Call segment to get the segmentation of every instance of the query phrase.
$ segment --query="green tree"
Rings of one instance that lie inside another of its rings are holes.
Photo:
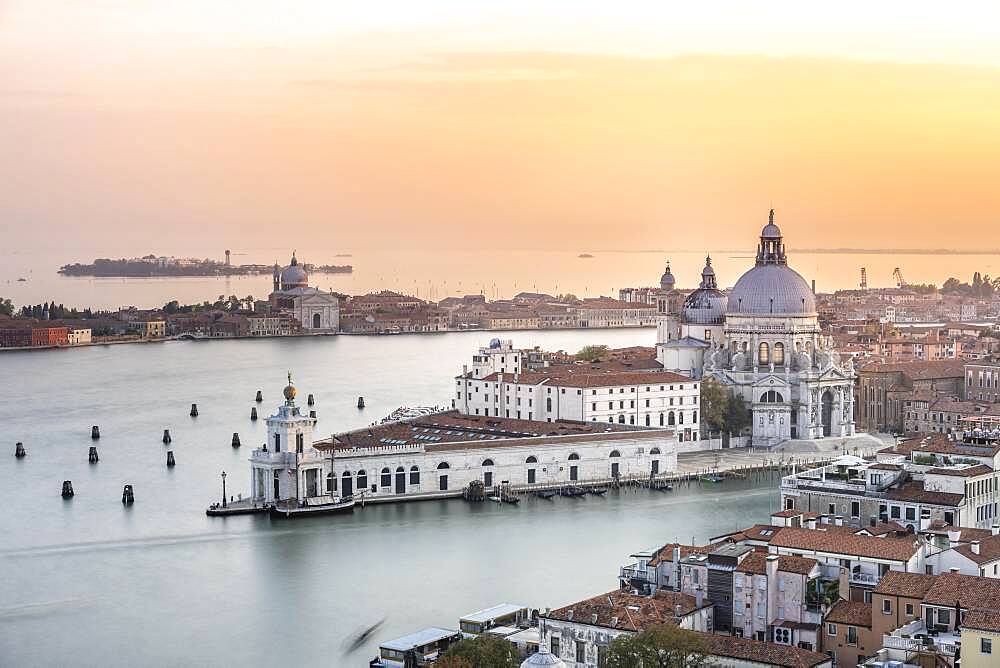
[[[608,354],[609,350],[608,346],[604,345],[588,345],[581,349],[574,357],[578,360],[592,362],[600,361],[602,359]]]
[[[436,665],[445,668],[463,668],[467,666],[471,668],[517,668],[520,663],[516,647],[508,641],[488,634],[484,634],[471,639],[465,639],[451,646]]]
[[[10,317],[12,317],[14,313],[14,307],[12,302],[10,299],[0,298],[0,315],[4,315]]]
[[[738,434],[750,425],[752,417],[750,411],[742,398],[735,396],[731,396],[727,406],[726,430],[731,433]]]
[[[700,390],[701,420],[702,426],[713,432],[723,431],[727,430],[728,407],[730,400],[730,393],[726,387],[712,377],[703,380]]]
[[[606,666],[612,668],[697,668],[709,665],[706,643],[702,635],[671,624],[664,624],[651,627],[635,635],[620,635],[608,647]]]

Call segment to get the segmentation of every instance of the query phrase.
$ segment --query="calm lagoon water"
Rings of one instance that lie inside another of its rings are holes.
[[[737,482],[671,493],[627,492],[605,498],[527,500],[517,508],[450,501],[371,506],[347,516],[276,522],[264,517],[207,518],[203,509],[221,495],[220,472],[226,469],[230,493],[246,492],[249,448],[264,439],[265,424],[248,420],[256,389],[263,389],[265,415],[275,406],[289,369],[302,393],[316,394],[320,435],[365,425],[400,405],[446,404],[451,396],[452,376],[490,333],[452,333],[440,335],[162,343],[0,354],[0,486],[7,504],[0,516],[0,666],[366,665],[379,641],[430,625],[455,626],[459,615],[506,600],[551,608],[616,586],[616,571],[632,551],[676,539],[697,540],[765,518],[776,498],[774,490]],[[575,350],[590,342],[619,346],[651,343],[654,330],[512,333],[516,345]],[[345,654],[345,639],[384,616],[387,623],[367,647]],[[100,464],[87,464],[91,424],[101,425]],[[166,469],[162,429],[171,429],[177,467]],[[119,500],[123,483],[134,484],[136,504],[126,509]],[[65,502],[59,495],[63,479],[72,479],[77,497]],[[13,458],[14,442],[24,441],[29,457]],[[229,447],[233,431],[241,433],[243,449]],[[187,416],[191,402],[199,403],[200,417]],[[367,410],[355,409],[357,395],[366,397]]]

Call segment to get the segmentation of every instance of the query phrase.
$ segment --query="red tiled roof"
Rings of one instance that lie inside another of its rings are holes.
[[[962,539],[979,540],[979,553],[974,553],[972,544],[966,544],[960,545],[954,548],[955,552],[961,554],[979,565],[985,564],[993,561],[1000,560],[1000,535],[995,536],[991,535],[987,538],[967,538],[963,534]]]
[[[918,551],[919,547],[915,539],[865,536],[841,531],[829,531],[821,529],[810,529],[786,527],[781,529],[770,542],[771,547],[805,550],[906,562]]]
[[[872,605],[868,603],[844,600],[839,600],[829,611],[824,621],[830,623],[836,623],[854,626],[871,628],[872,624]]]
[[[778,561],[778,571],[802,575],[809,575],[818,564],[815,559],[790,555],[780,555]],[[746,556],[737,567],[735,571],[757,575],[766,575],[766,566],[768,554],[763,552],[753,552]]]
[[[937,577],[924,597],[924,602],[928,604],[953,608],[957,606],[965,609],[980,608],[995,610],[1000,606],[1000,579],[954,573],[943,573]]]
[[[958,493],[951,493],[925,490],[923,482],[913,481],[902,485],[897,488],[889,490],[886,494],[886,498],[890,500],[956,507],[962,504],[965,495]]]
[[[962,627],[971,629],[995,632],[1000,632],[1000,610],[994,609],[974,609],[966,612],[963,617]]]
[[[677,592],[659,589],[653,596],[639,596],[620,589],[606,593],[556,609],[544,615],[545,618],[629,631],[639,631],[655,625],[667,623],[676,624],[680,620],[675,616],[676,606],[681,605],[681,618],[699,609],[695,597]],[[705,601],[703,607],[711,604]]]
[[[812,668],[816,666],[830,665],[830,656],[795,647],[730,636],[710,634],[700,634],[704,640],[707,654],[785,668]]]
[[[935,582],[937,576],[918,573],[910,573],[890,570],[883,575],[873,593],[894,596],[904,596],[921,600]]]
[[[980,465],[969,466],[962,468],[932,468],[925,471],[928,474],[962,477],[973,477],[988,474],[993,472],[993,468],[985,464],[978,464]]]

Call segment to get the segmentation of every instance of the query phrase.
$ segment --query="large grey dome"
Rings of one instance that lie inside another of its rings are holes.
[[[766,315],[774,314],[797,315],[811,315],[816,313],[815,298],[807,282],[794,270],[783,264],[764,264],[756,266],[745,273],[738,281],[730,293],[728,301],[728,313]]]
[[[531,655],[520,664],[521,668],[545,667],[550,668],[565,668],[566,664],[557,656],[551,654],[546,646],[541,644],[538,652]]]
[[[280,277],[282,290],[288,290],[297,287],[308,287],[308,279],[307,274],[303,268],[298,263],[294,252],[289,266],[282,270]]]

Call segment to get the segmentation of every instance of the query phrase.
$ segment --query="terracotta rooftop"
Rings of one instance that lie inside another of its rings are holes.
[[[1000,610],[1000,579],[991,578],[953,573],[943,573],[938,576],[924,597],[924,603],[953,608],[957,606],[966,609],[980,608],[994,610]]]
[[[948,440],[947,435],[939,433],[933,433],[928,435],[921,435],[904,441],[893,447],[882,451],[887,454],[894,454],[927,453],[953,455],[987,457],[994,457],[1000,450],[1000,444],[981,445]]]
[[[911,573],[891,570],[882,575],[873,593],[894,596],[904,596],[921,600],[934,583],[937,576],[918,573]]]
[[[544,616],[545,618],[628,631],[640,631],[651,626],[667,623],[675,624],[680,621],[676,616],[676,606],[680,605],[681,618],[699,609],[695,597],[678,592],[659,590],[652,596],[640,596],[621,590],[615,590],[553,610]],[[711,605],[706,599],[702,607]]]
[[[913,361],[884,363],[876,362],[865,365],[858,371],[865,373],[886,373],[901,372],[912,379],[917,380],[940,378],[964,378],[964,360],[917,360]]]
[[[955,552],[961,554],[980,566],[1000,559],[1000,535],[995,536],[991,535],[987,538],[972,537],[966,538],[963,535],[963,540],[979,540],[979,552],[975,553],[971,544],[967,543],[954,548]]]
[[[695,546],[676,543],[669,543],[658,549],[648,563],[649,567],[654,567],[663,562],[672,561],[674,548],[679,548],[681,560],[693,554],[708,554],[720,544],[716,543],[703,546]]]
[[[854,626],[871,628],[872,624],[872,607],[871,603],[867,603],[844,600],[839,600],[829,611],[824,621],[830,623],[836,623]]]
[[[829,665],[830,659],[827,655],[795,647],[730,636],[710,634],[702,634],[706,647],[706,651],[712,655],[783,668],[813,668],[814,666]]]
[[[874,537],[838,531],[784,527],[770,541],[771,547],[813,551],[906,562],[919,550],[917,540],[913,538]]]
[[[383,424],[334,435],[315,443],[313,447],[321,451],[347,449],[421,445],[427,452],[533,444],[542,445],[561,442],[568,436],[583,440],[665,438],[668,433],[660,429],[637,429],[610,423],[565,421],[547,422],[483,416],[465,415],[453,410],[403,421]]]
[[[552,386],[583,388],[590,388],[614,386],[630,386],[697,383],[694,379],[672,372],[659,370],[661,366],[653,360],[655,364],[643,364],[629,368],[622,368],[622,363],[616,363],[616,368],[596,367],[589,365],[561,364],[552,366],[542,371],[517,373],[517,384],[535,385],[544,384]],[[494,373],[478,379],[487,382],[498,382],[503,378],[503,382],[514,383],[514,373]]]
[[[809,575],[818,564],[815,559],[790,555],[780,555],[778,561],[778,571],[802,575]],[[766,566],[768,554],[763,552],[753,552],[745,557],[736,568],[737,572],[759,575],[766,575]]]
[[[993,468],[984,464],[969,466],[961,468],[932,468],[927,470],[926,473],[927,474],[962,477],[973,477],[988,474],[993,472]]]
[[[974,609],[968,611],[964,614],[962,624],[963,628],[995,632],[1000,632],[1000,610],[992,609]]]
[[[911,502],[954,507],[961,505],[964,499],[964,494],[933,491],[927,491],[924,487],[924,482],[912,481],[890,490],[886,494],[886,499],[897,501]]]

